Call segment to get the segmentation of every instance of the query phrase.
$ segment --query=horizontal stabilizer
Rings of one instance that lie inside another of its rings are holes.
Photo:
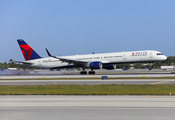
[[[28,62],[17,61],[13,61],[13,62],[18,63],[22,63],[28,65],[32,65],[34,63]]]

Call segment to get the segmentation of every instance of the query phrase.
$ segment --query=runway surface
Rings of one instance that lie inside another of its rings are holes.
[[[135,84],[139,85],[150,84],[154,85],[155,84],[175,84],[175,80],[169,79],[137,79],[139,80],[131,79],[126,79],[128,80],[122,79],[120,80],[118,79],[114,80],[0,80],[0,85],[40,85],[55,84],[55,85],[58,84],[79,84],[84,85],[82,84],[92,85],[109,84]]]
[[[108,119],[115,120],[113,119],[128,120],[174,120],[175,116],[174,112],[175,110],[175,96],[0,96],[0,116],[1,120],[39,120],[49,120],[47,119],[54,120],[93,120],[104,120]]]
[[[131,73],[128,73],[124,74],[114,74],[110,75],[112,74],[95,75],[2,75],[1,74],[0,79],[28,79],[43,78],[101,78],[103,76],[107,76],[113,78],[128,77],[175,77],[175,74],[151,74],[153,73],[149,74],[141,74],[137,73],[139,74],[133,73],[135,74]]]
[[[120,75],[82,75],[52,75],[48,76],[44,75],[25,75],[7,76],[0,76],[0,81],[0,85],[38,85],[57,84],[86,84],[90,85],[99,84],[139,84],[137,85],[144,84],[175,84],[175,79],[121,79],[119,78],[126,77],[135,77],[139,78],[144,77],[150,78],[148,77],[175,77],[175,74],[124,74]],[[102,76],[106,76],[109,78],[116,78],[116,79],[109,80],[111,79],[106,80],[96,79],[87,79],[90,78],[102,78]],[[56,79],[54,80],[54,78],[62,78],[65,80],[56,80]],[[52,78],[53,80],[44,80],[47,78]],[[69,79],[70,78],[77,78],[77,80],[73,80]],[[78,80],[80,78],[85,78],[82,80]],[[43,80],[38,80],[36,79],[40,78]],[[32,80],[24,80],[26,79],[34,79]],[[9,79],[16,79],[14,80],[7,80]],[[68,79],[64,79],[64,78],[66,78]]]

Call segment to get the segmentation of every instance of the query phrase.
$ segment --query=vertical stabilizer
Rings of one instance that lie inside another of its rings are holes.
[[[23,39],[19,39],[17,40],[23,55],[26,61],[28,60],[32,60],[42,58],[27,44]]]

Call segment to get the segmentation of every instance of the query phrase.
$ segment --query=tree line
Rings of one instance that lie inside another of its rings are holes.
[[[1,70],[9,68],[13,68],[24,69],[37,69],[37,68],[26,66],[24,66],[14,62],[13,61],[11,58],[9,61],[9,63],[5,62],[4,63],[0,63],[0,68]]]
[[[140,69],[149,68],[150,66],[150,65],[147,61],[147,63],[139,63],[129,64],[131,63],[125,64],[117,64],[117,66],[116,67],[120,69],[125,69],[123,68],[130,69],[128,68],[132,67],[136,69]],[[160,69],[162,65],[163,66],[174,66],[175,64],[175,56],[170,56],[166,58],[168,59],[167,60],[158,62],[154,62],[152,65],[153,65],[153,68],[158,69]]]

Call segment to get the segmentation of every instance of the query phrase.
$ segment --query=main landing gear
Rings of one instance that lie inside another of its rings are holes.
[[[95,71],[91,71],[93,70],[89,71],[89,74],[95,74]]]
[[[86,72],[84,68],[82,69],[84,70],[79,73],[82,74],[87,74],[87,71]],[[95,70],[94,72],[92,68],[91,71],[88,72],[90,74],[95,74]]]
[[[87,71],[81,71],[80,74],[87,74]]]

